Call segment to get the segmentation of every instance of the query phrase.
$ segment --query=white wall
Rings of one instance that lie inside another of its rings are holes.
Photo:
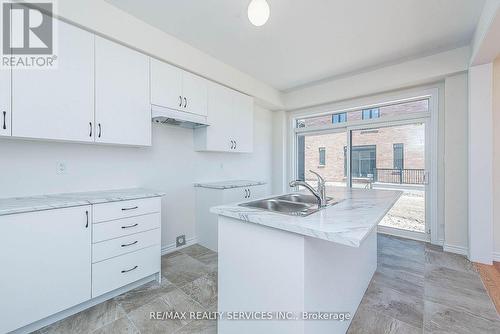
[[[397,90],[408,87],[436,82],[443,79],[447,76],[468,70],[470,55],[470,47],[463,47],[434,55],[413,60],[350,76],[332,80],[296,90],[284,94],[283,98],[286,110],[297,109],[365,96],[384,92]]]
[[[493,158],[493,189],[494,195],[493,210],[494,222],[493,226],[494,232],[494,254],[493,256],[495,261],[500,261],[500,57],[494,62],[493,77],[493,147],[494,151]]]
[[[468,244],[468,185],[467,181],[468,175],[468,80],[467,73],[463,73],[445,79],[444,97],[445,101],[444,124],[442,128],[444,131],[444,141],[445,145],[444,152],[444,175],[445,179],[444,200],[445,237],[444,244],[445,250],[467,254]]]
[[[469,169],[468,174],[469,202],[469,260],[487,264],[492,263],[493,240],[493,123],[492,101],[493,66],[491,63],[471,67],[469,71],[469,108],[468,129]]]
[[[254,114],[254,154],[216,153],[194,152],[193,147],[193,130],[155,124],[153,126],[153,146],[149,148],[137,148],[66,143],[43,142],[0,139],[0,198],[7,197],[54,193],[114,189],[143,186],[150,187],[166,192],[166,196],[163,204],[164,214],[162,218],[162,246],[174,243],[176,235],[185,234],[188,238],[195,237],[194,210],[195,206],[193,182],[237,179],[253,179],[266,181],[270,192],[271,184],[272,152],[272,113],[257,107]],[[68,168],[66,174],[57,174],[56,169],[58,161],[64,162]]]

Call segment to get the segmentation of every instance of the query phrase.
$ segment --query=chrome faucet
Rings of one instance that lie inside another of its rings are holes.
[[[317,176],[318,182],[317,188],[316,190],[310,185],[307,182],[298,180],[289,182],[289,186],[292,187],[302,186],[309,190],[316,198],[318,201],[318,207],[325,207],[327,204],[327,200],[325,182],[324,178],[319,174],[311,170],[310,171],[310,172]]]

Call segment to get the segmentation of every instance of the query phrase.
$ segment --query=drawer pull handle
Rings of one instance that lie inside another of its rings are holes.
[[[126,273],[134,270],[138,268],[137,264],[136,266],[133,267],[133,268],[126,270],[122,270],[121,273]]]
[[[138,209],[138,206],[133,206],[135,207],[125,208],[120,209],[123,211],[133,210]]]
[[[138,243],[138,241],[134,241],[134,242],[127,244],[122,244],[121,247],[126,247],[134,245]]]
[[[121,227],[122,229],[131,228],[138,226],[138,223],[136,223],[136,224],[124,226]]]

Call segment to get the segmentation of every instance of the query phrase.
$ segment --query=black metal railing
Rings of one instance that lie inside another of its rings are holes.
[[[386,183],[407,184],[426,184],[425,175],[425,169],[395,169],[379,168],[374,169],[374,182]]]

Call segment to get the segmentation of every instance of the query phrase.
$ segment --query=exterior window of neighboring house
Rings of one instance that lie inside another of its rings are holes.
[[[370,109],[366,109],[362,110],[362,118],[363,120],[368,119],[373,119],[378,118],[380,117],[380,113],[379,108],[372,108]]]
[[[366,145],[364,146],[353,146],[351,153],[351,176],[355,178],[358,177],[367,177],[370,175],[374,175],[376,171],[376,145]],[[344,151],[344,170],[345,176],[347,173],[347,149],[345,146]]]
[[[320,147],[319,150],[319,166],[325,166],[326,162],[326,149],[324,147]]]
[[[343,113],[333,114],[332,117],[332,122],[333,124],[342,123],[347,121],[347,113],[345,112]]]
[[[393,168],[396,169],[400,169],[400,170],[404,169],[404,144],[400,143],[396,143],[398,144],[393,144]]]

